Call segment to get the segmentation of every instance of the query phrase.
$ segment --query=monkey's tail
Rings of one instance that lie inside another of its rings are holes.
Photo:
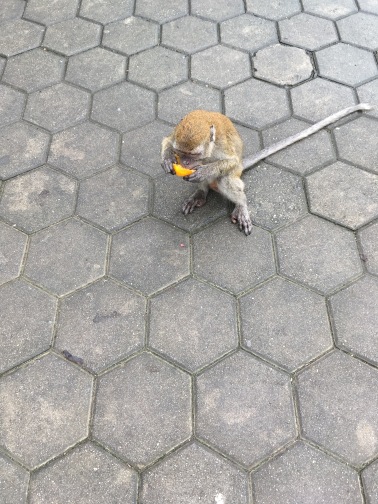
[[[244,171],[256,164],[262,160],[279,151],[303,139],[308,137],[331,124],[357,111],[367,111],[373,108],[370,104],[362,103],[357,105],[346,108],[331,115],[298,133],[265,148],[255,154],[243,159],[243,171]]]

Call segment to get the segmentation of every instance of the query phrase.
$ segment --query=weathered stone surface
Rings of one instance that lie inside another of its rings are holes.
[[[338,37],[334,23],[329,20],[314,16],[304,13],[302,13],[287,19],[279,21],[280,36],[280,40],[284,43],[303,48],[309,50],[314,51],[338,41]]]
[[[86,18],[103,23],[109,23],[118,19],[125,18],[132,15],[134,4],[134,0],[109,0],[104,4],[102,0],[82,0],[80,11],[80,15]]]
[[[110,274],[134,288],[146,293],[152,293],[181,279],[189,274],[189,239],[187,234],[158,220],[152,219],[145,219],[120,232],[113,237],[110,261]]]
[[[57,294],[62,295],[80,287],[103,276],[105,268],[105,257],[107,245],[107,235],[95,228],[75,219],[69,219],[41,231],[32,236],[24,273],[38,284],[43,286]]]
[[[48,349],[51,343],[56,309],[56,300],[42,291],[22,281],[16,281],[2,286],[0,290],[0,297],[2,309],[2,321],[0,331],[0,338],[2,350],[0,360],[0,371],[3,372]]]
[[[109,24],[104,28],[103,41],[104,46],[128,55],[136,53],[157,45],[158,41],[158,25],[144,19],[132,16],[122,20]]]
[[[83,501],[91,502],[108,501],[119,502],[123,501],[130,502],[135,502],[137,491],[137,477],[136,473],[110,454],[94,445],[88,443],[80,446],[62,458],[45,467],[32,476],[30,488],[30,504],[49,504],[53,495],[55,504],[63,504],[70,500],[78,502]]]
[[[197,391],[196,428],[198,437],[213,445],[245,466],[249,466],[272,453],[295,437],[295,431],[292,402],[288,377],[282,373],[262,363],[243,352],[239,352],[200,375],[197,380]]]
[[[309,502],[343,504],[362,504],[362,496],[360,492],[357,472],[348,466],[344,465],[320,451],[300,442],[295,445],[283,454],[265,464],[255,472],[252,473],[252,481],[254,492],[255,504],[289,504],[293,502]]]
[[[21,262],[24,254],[27,237],[19,231],[9,226],[2,222],[0,222],[0,241],[1,245],[0,254],[0,284],[4,283],[15,278],[19,275],[21,267]]]
[[[14,122],[21,118],[23,112],[26,99],[24,94],[9,87],[4,85],[0,85],[0,127],[1,127],[9,123]]]
[[[377,455],[378,449],[378,411],[377,396],[375,392],[378,385],[378,370],[342,352],[337,351],[317,362],[300,374],[298,378],[298,391],[304,437],[336,453],[351,463],[361,465]]]
[[[302,282],[324,293],[331,291],[348,280],[362,273],[362,268],[353,233],[314,216],[309,216],[277,233],[277,242],[280,271],[284,275]]]
[[[0,201],[0,215],[27,232],[33,232],[48,226],[73,214],[74,210],[77,189],[75,181],[62,174],[55,171],[47,166],[43,166],[27,173],[19,176],[10,180],[5,183],[2,197]]]
[[[163,25],[162,30],[162,42],[166,45],[175,49],[189,53],[194,53],[198,51],[217,44],[218,41],[216,24],[193,16],[186,16],[170,22]]]
[[[256,227],[252,230],[252,234],[247,238],[238,230],[236,226],[231,224],[228,218],[219,221],[209,228],[199,233],[194,236],[194,254],[193,259],[194,271],[200,276],[209,280],[219,286],[235,293],[241,292],[259,283],[273,275],[275,271],[271,237],[268,232]]]
[[[39,46],[42,40],[45,29],[41,26],[22,19],[15,19],[2,24],[0,36],[0,54],[9,57],[34,48]]]
[[[361,102],[366,102],[371,104],[373,108],[372,110],[365,112],[368,115],[378,117],[378,78],[372,81],[359,87],[357,90],[358,95]]]
[[[294,47],[289,47],[278,44],[274,44],[257,52],[253,59],[255,77],[281,85],[293,85],[310,78],[313,72],[313,68],[311,60],[304,50]]]
[[[101,35],[101,26],[79,18],[72,18],[52,25],[47,28],[43,44],[46,47],[67,56],[73,55],[96,46],[99,44]]]
[[[81,182],[78,196],[77,209],[77,214],[92,222],[101,226],[110,231],[117,230],[133,222],[148,213],[149,189],[149,182],[147,178],[135,173],[121,168],[117,166],[94,176]]]
[[[365,492],[371,504],[377,504],[378,500],[378,490],[376,482],[377,480],[377,463],[375,462],[362,471],[362,481],[364,485]]]
[[[340,33],[341,41],[369,49],[374,50],[378,50],[378,20],[377,16],[360,12],[337,21],[337,25]]]
[[[332,340],[325,302],[322,297],[302,287],[282,279],[277,278],[241,298],[241,323],[244,347],[283,366],[288,370],[292,370],[310,361],[318,355],[332,348]]]
[[[378,176],[341,162],[337,162],[307,177],[307,186],[309,197],[309,203],[311,212],[328,218],[344,225],[352,229],[356,229],[376,217],[378,217]]]
[[[0,14],[0,22],[1,22],[21,17],[25,7],[25,0],[3,0],[2,4],[2,8]]]
[[[147,471],[143,478],[141,504],[154,504],[161,499],[166,504],[184,504],[189,498],[193,500],[218,503],[233,502],[240,504],[248,504],[248,494],[246,477],[244,473],[225,460],[197,444],[192,444],[166,458],[160,464]]]
[[[92,378],[77,367],[57,357],[50,354],[32,362],[11,374],[5,376],[0,379],[0,399],[3,406],[0,412],[0,444],[29,467],[32,468],[63,452],[73,444],[85,438],[88,432],[88,419],[92,390]],[[43,433],[41,437],[41,428]]]
[[[3,81],[23,89],[29,93],[60,82],[63,78],[65,63],[64,58],[44,49],[37,48],[9,58],[3,77]]]
[[[188,4],[186,0],[139,0],[136,5],[135,14],[144,17],[152,19],[160,23],[163,23],[180,17],[188,13]]]
[[[48,25],[72,18],[75,16],[78,8],[79,0],[28,0],[24,14],[24,18],[44,24]]]
[[[0,493],[5,502],[11,504],[21,504],[26,503],[29,478],[29,473],[23,468],[4,456],[0,454]]]
[[[144,353],[102,376],[99,381],[93,431],[95,437],[140,468],[156,460],[166,452],[189,438],[191,431],[191,416],[190,381],[189,376],[162,360],[148,353]],[[112,418],[111,424],[108,418]]]
[[[236,317],[236,305],[230,296],[212,287],[194,280],[188,280],[152,299],[151,306],[149,341],[150,346],[164,355],[168,355],[186,368],[193,371],[209,363],[232,349],[237,347],[238,343]]]
[[[212,85],[218,88],[226,88],[251,76],[250,60],[246,53],[223,46],[217,45],[193,55],[191,59],[191,74],[193,79]],[[219,72],[219,67],[222,67],[222,72]]]
[[[378,279],[369,276],[368,275],[351,286],[339,292],[330,298],[330,303],[332,310],[337,344],[342,348],[346,348],[354,354],[360,355],[365,359],[378,363],[378,344],[376,336],[378,324],[378,305],[376,301],[378,297]],[[349,316],[352,312],[353,317]]]
[[[351,13],[356,12],[357,8],[356,4],[354,0],[338,0],[331,2],[327,0],[303,0],[303,5],[305,12],[307,12],[324,17],[331,19],[337,19],[346,16]]]
[[[286,0],[283,2],[280,0],[273,0],[268,3],[264,0],[247,0],[247,11],[260,16],[265,17],[269,19],[278,20],[284,18],[290,17],[295,14],[301,11],[301,6],[299,0]]]
[[[365,256],[366,261],[365,263],[368,271],[377,275],[378,275],[378,222],[358,232],[359,236],[362,246],[363,252]]]
[[[222,22],[220,26],[221,40],[223,43],[242,49],[253,52],[264,47],[278,42],[278,38],[275,23],[258,17],[247,14],[242,15]]]
[[[204,4],[201,0],[192,0],[191,10],[192,14],[196,15],[217,21],[221,21],[224,19],[232,18],[233,17],[244,12],[244,5],[242,0],[236,0],[231,3],[226,0],[210,0]]]

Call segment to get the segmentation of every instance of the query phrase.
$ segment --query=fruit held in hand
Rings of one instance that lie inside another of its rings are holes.
[[[185,168],[179,164],[173,164],[173,168],[176,176],[183,177],[191,174],[195,172],[195,171],[196,170],[192,169]]]

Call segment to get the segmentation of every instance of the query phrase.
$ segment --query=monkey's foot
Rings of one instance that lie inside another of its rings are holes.
[[[193,196],[188,199],[184,201],[182,208],[182,212],[186,215],[193,212],[195,208],[204,206],[206,202],[206,194],[202,191],[197,191]]]
[[[250,235],[251,234],[253,225],[249,215],[248,210],[242,207],[239,207],[237,205],[231,215],[231,219],[232,223],[237,224],[238,224],[239,229],[244,232],[246,236]]]

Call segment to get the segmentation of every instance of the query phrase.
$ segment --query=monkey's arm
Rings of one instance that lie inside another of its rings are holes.
[[[357,111],[364,111],[371,110],[373,107],[366,103],[362,103],[357,105],[346,108],[331,115],[300,132],[263,149],[255,154],[243,159],[243,170],[245,171],[262,160],[279,151],[299,141],[308,137],[329,125]]]
[[[161,165],[165,172],[168,173],[174,174],[173,164],[175,161],[174,151],[173,151],[171,135],[167,137],[162,140],[162,146],[161,153],[162,163]]]
[[[241,169],[240,160],[236,157],[231,157],[233,158],[224,159],[211,162],[195,168],[197,170],[192,174],[185,177],[183,179],[192,182],[201,182],[206,181],[210,182],[220,177],[223,177],[231,173],[239,172],[239,177],[242,171]]]

